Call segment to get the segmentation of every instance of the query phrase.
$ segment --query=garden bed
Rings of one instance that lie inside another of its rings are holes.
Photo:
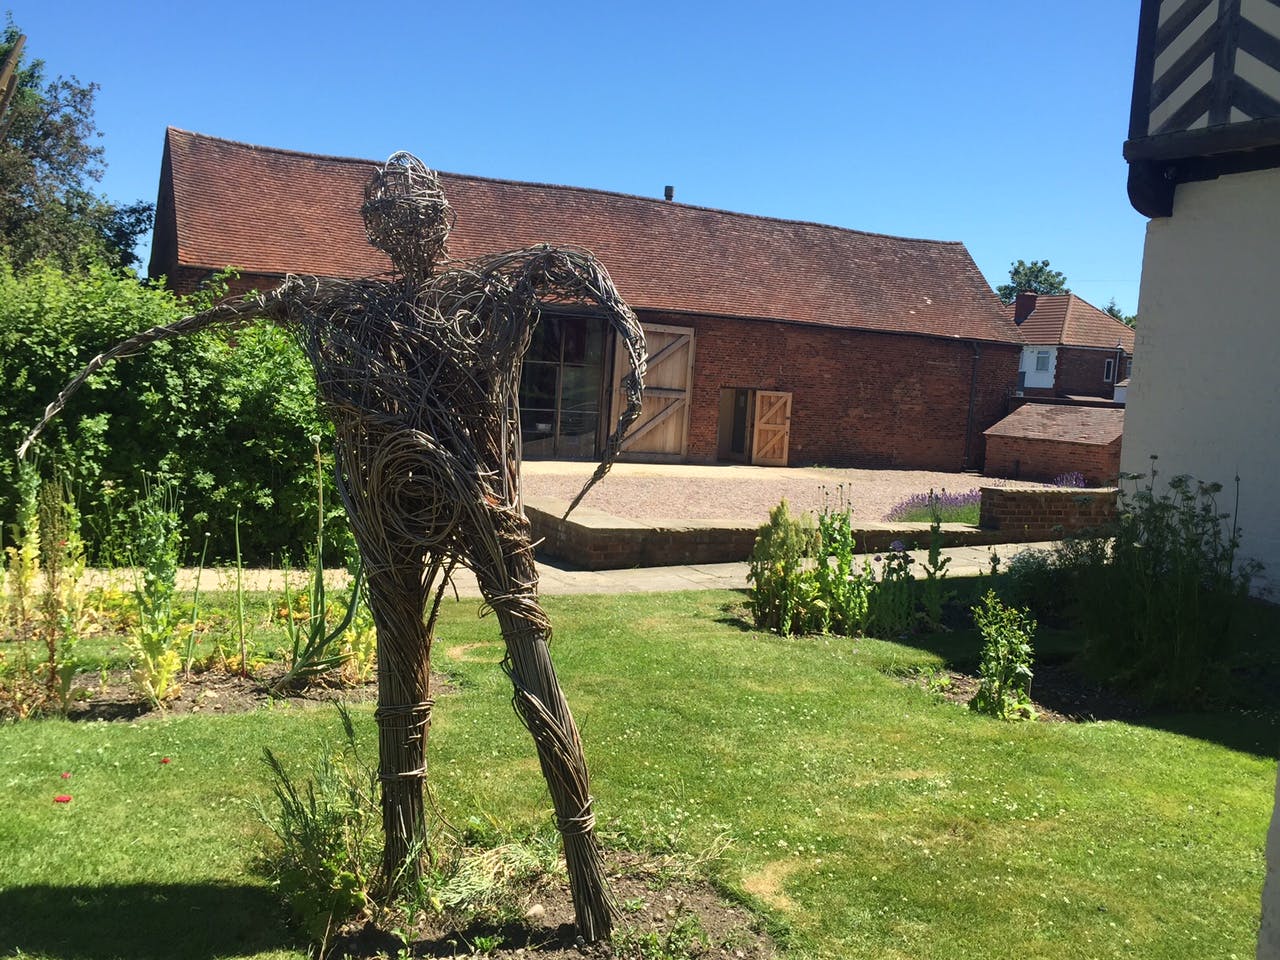
[[[371,922],[356,923],[340,931],[331,944],[331,956],[357,958],[395,956],[409,938],[412,956],[431,957],[483,956],[493,958],[537,957],[541,960],[580,960],[584,957],[651,960],[691,957],[730,960],[767,960],[778,952],[759,915],[726,897],[677,858],[658,858],[626,852],[611,852],[606,857],[606,867],[619,913],[612,943],[584,944],[576,931],[570,890],[563,876],[547,880],[526,891],[524,916],[503,923],[453,924],[447,917],[394,933]]]

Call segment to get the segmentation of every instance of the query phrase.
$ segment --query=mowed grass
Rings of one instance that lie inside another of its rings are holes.
[[[750,630],[743,624],[740,594],[700,593],[549,599],[556,663],[583,733],[605,842],[674,848],[693,857],[730,841],[713,872],[789,930],[788,956],[834,958],[1251,957],[1257,930],[1265,835],[1276,775],[1274,718],[1161,718],[1152,724],[1004,724],[937,700],[896,675],[943,664],[934,653],[894,643],[815,637],[786,639]],[[251,864],[262,829],[253,806],[269,795],[264,745],[300,770],[338,734],[332,709],[281,707],[241,716],[160,718],[125,724],[42,722],[0,727],[0,952],[53,958],[305,956]],[[437,703],[430,750],[434,803],[455,824],[474,814],[515,830],[550,819],[549,803],[530,740],[513,715],[495,622],[466,601],[444,610],[434,659],[457,686]],[[369,749],[374,750],[372,709],[358,706],[355,714]]]

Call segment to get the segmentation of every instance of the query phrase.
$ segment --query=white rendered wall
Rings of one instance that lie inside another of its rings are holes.
[[[1056,360],[1057,348],[1053,345],[1042,345],[1040,346],[1024,346],[1020,361],[1020,371],[1025,374],[1024,388],[1032,388],[1050,389],[1054,386],[1056,371]],[[1036,356],[1038,352],[1048,352],[1049,356],[1048,367],[1046,371],[1036,371]]]
[[[1267,570],[1255,585],[1260,591],[1280,582],[1280,502],[1274,494],[1280,474],[1280,169],[1227,176],[1177,187],[1173,216],[1149,222],[1144,253],[1133,373],[1128,393],[1122,471],[1146,474],[1151,453],[1158,454],[1157,469],[1165,479],[1181,472],[1225,486],[1218,505],[1231,509],[1235,475],[1241,477],[1239,522],[1243,530],[1242,553],[1266,563]]]
[[[1242,552],[1267,564],[1268,571],[1255,585],[1263,591],[1280,582],[1280,507],[1273,494],[1280,475],[1280,168],[1177,186],[1173,216],[1149,222],[1143,262],[1134,366],[1127,402],[1122,471],[1147,473],[1150,453],[1158,454],[1157,469],[1166,478],[1182,472],[1225,485],[1220,506],[1230,509],[1235,475],[1241,477],[1239,521],[1243,529]],[[1257,954],[1259,960],[1280,960],[1280,814],[1273,813],[1262,907],[1263,919]]]

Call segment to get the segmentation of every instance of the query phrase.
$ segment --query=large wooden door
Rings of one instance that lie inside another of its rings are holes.
[[[756,394],[754,425],[752,445],[752,464],[771,466],[786,466],[788,461],[789,434],[792,394],[788,392],[778,392],[758,390]]]
[[[680,460],[687,455],[688,423],[694,353],[694,333],[693,328],[643,323],[648,356],[640,417],[632,427],[622,447],[624,453],[637,459]],[[620,345],[615,360],[614,397],[614,423],[622,410],[621,377],[629,366]]]

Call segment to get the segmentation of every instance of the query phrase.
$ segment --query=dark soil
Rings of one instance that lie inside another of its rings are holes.
[[[177,693],[157,709],[133,685],[128,670],[110,671],[104,683],[85,674],[75,686],[84,691],[84,697],[74,702],[68,716],[72,721],[129,721],[148,715],[180,715],[196,713],[223,714],[244,713],[260,708],[273,699],[271,688],[285,672],[279,665],[271,665],[245,676],[217,668],[192,673],[189,678],[179,677]],[[322,678],[317,683],[274,699],[296,704],[324,704],[334,702],[374,702],[377,697],[376,680],[352,685]],[[431,683],[435,696],[452,690],[446,677],[433,673]]]
[[[411,933],[409,951],[414,957],[459,957],[480,955],[495,958],[535,957],[539,960],[582,960],[586,958],[631,958],[638,960],[680,960],[684,958],[732,958],[736,960],[762,960],[776,956],[776,946],[759,919],[741,905],[723,897],[708,881],[693,878],[666,861],[647,860],[633,853],[607,854],[612,890],[620,911],[612,943],[583,944],[573,926],[573,907],[566,879],[550,879],[525,894],[521,917],[502,924],[476,923],[461,926],[446,919],[426,922]],[[328,947],[328,957],[398,956],[405,943],[370,921],[345,929]]]
[[[1036,663],[1031,690],[1034,708],[1039,720],[1050,722],[1089,722],[1103,720],[1137,720],[1146,712],[1141,703],[1082,677],[1066,663]],[[912,676],[907,680],[952,703],[967,705],[977,691],[980,679],[969,674],[952,671],[945,671],[928,676]]]

